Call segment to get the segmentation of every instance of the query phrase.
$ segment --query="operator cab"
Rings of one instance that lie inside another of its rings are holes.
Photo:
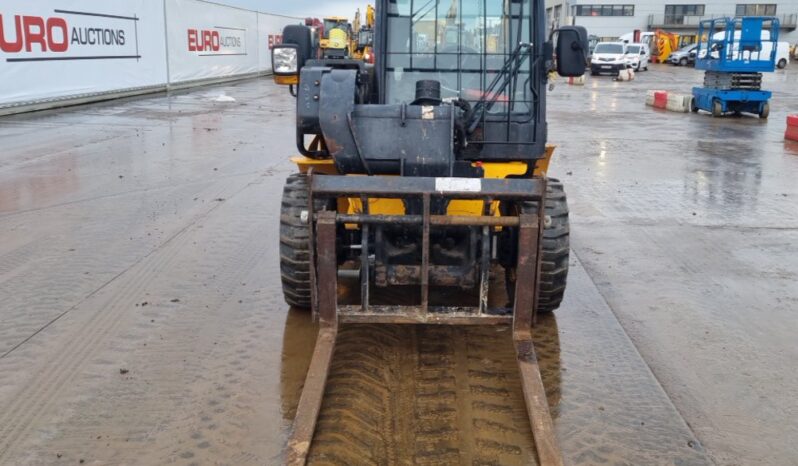
[[[553,65],[554,45],[546,40],[544,0],[431,0],[423,2],[408,0],[383,0],[378,3],[374,43],[375,65],[329,60],[308,60],[302,68],[298,96],[298,146],[302,154],[312,158],[333,158],[340,173],[480,177],[482,172],[472,167],[475,162],[533,162],[544,157],[547,131],[545,112],[545,85]],[[586,30],[571,25],[557,30],[557,69],[561,76],[581,76],[584,72],[588,47]],[[310,148],[306,146],[306,136],[315,139]],[[289,68],[275,63],[275,70]],[[286,57],[281,51],[273,56]]]

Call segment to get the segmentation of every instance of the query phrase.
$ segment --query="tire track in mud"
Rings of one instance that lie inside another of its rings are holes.
[[[141,379],[128,381],[124,386],[103,387],[92,402],[102,406],[86,405],[87,414],[69,423],[70,432],[59,440],[60,451],[70,451],[73,455],[94,456],[98,461],[109,464],[124,463],[133,457],[138,464],[217,464],[229,461],[233,464],[268,464],[256,442],[241,442],[251,437],[248,417],[257,397],[245,382],[255,372],[247,369],[258,355],[255,342],[264,331],[264,310],[272,299],[264,296],[255,312],[241,298],[249,302],[260,296],[251,292],[257,276],[264,276],[264,264],[271,264],[271,235],[263,235],[263,228],[245,228],[241,225],[260,226],[270,223],[270,217],[257,210],[257,199],[247,199],[245,207],[237,203],[204,224],[191,238],[202,245],[202,255],[183,254],[175,264],[187,276],[197,277],[188,282],[179,280],[166,281],[149,290],[154,297],[189,296],[176,306],[187,306],[181,312],[150,306],[144,322],[153,316],[158,323],[158,332],[163,338],[152,341],[144,349],[139,345],[127,359],[138,369]],[[111,448],[87,449],[81,446],[81,437],[90,438],[98,423],[104,432],[116,426],[103,420],[103,413],[113,410],[135,412]],[[124,438],[131,432],[141,432],[138,438],[129,442]],[[158,356],[158,362],[145,362],[154,355]],[[149,432],[153,425],[159,426],[156,432]]]
[[[160,250],[153,260],[148,261],[140,267],[135,267],[128,272],[128,282],[120,293],[111,299],[70,342],[57,357],[50,361],[29,385],[34,389],[13,401],[0,418],[0,438],[3,442],[0,446],[0,462],[4,459],[16,442],[20,440],[36,420],[50,405],[63,387],[75,373],[80,366],[109,335],[114,329],[120,317],[141,294],[152,274],[168,265],[178,252],[180,245],[174,242]]]
[[[523,465],[536,464],[535,453],[509,328],[494,327],[402,326],[386,325],[350,325],[341,329],[308,463],[317,465],[416,464]],[[544,371],[545,382],[556,385],[556,381],[545,375],[560,371]],[[557,402],[559,390],[555,388],[549,404]]]
[[[79,223],[74,219],[81,214],[78,208],[66,208],[61,214],[61,222],[57,227],[49,223],[47,230],[37,231],[27,243],[0,257],[0,299],[4,304],[0,319],[0,359],[8,353],[57,320],[126,272],[131,265],[140,262],[174,235],[178,234],[185,224],[191,224],[206,215],[215,206],[197,205],[191,198],[213,199],[227,197],[240,189],[241,183],[225,179],[221,184],[215,183],[198,192],[179,187],[169,193],[169,197],[188,204],[185,223],[176,226],[166,204],[150,198],[132,210],[126,210],[113,202],[105,201],[92,205],[96,217]],[[24,217],[11,222],[11,226],[26,225],[33,217]],[[164,234],[165,238],[161,241],[149,234]],[[69,230],[70,234],[65,239],[61,230]],[[35,286],[45,282],[48,286]]]
[[[123,283],[120,290],[107,298],[104,304],[99,306],[88,320],[68,341],[55,357],[47,361],[25,386],[33,388],[16,395],[0,415],[0,463],[6,461],[12,450],[26,435],[39,418],[50,408],[62,390],[78,373],[81,367],[114,332],[125,315],[143,294],[147,287],[161,271],[166,270],[178,255],[187,245],[180,240],[191,228],[221,205],[217,204],[208,209],[170,237],[160,246],[119,276]],[[231,193],[231,197],[245,189],[246,185]]]

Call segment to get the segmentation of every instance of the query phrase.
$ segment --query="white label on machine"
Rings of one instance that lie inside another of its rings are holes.
[[[436,178],[435,187],[436,185],[436,191],[441,192],[481,192],[482,188],[481,179],[475,178]]]

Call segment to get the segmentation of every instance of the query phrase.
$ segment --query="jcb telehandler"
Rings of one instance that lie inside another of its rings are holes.
[[[546,83],[553,68],[562,76],[584,75],[589,38],[583,27],[564,27],[547,36],[544,0],[380,0],[377,4],[373,66],[358,60],[311,60],[309,31],[303,26],[286,26],[282,44],[274,49],[273,68],[279,82],[296,84],[297,106],[297,174],[289,176],[283,192],[280,238],[281,273],[285,300],[292,306],[311,308],[320,322],[319,334],[286,453],[288,464],[305,464],[323,395],[339,323],[435,324],[458,325],[511,324],[535,446],[541,465],[562,465],[531,338],[536,312],[553,312],[563,297],[568,265],[568,210],[562,184],[545,176],[554,147],[546,145]],[[338,282],[357,280],[358,298],[339,298]],[[384,298],[385,289],[397,290],[410,301],[402,304]],[[503,278],[507,288],[498,301],[490,284]]]

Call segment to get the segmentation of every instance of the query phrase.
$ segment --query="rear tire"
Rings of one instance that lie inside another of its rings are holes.
[[[712,106],[712,113],[713,117],[719,117],[723,115],[722,106],[721,102],[716,100],[714,100]]]
[[[699,109],[696,103],[696,99],[694,98],[692,98],[690,104],[690,106],[691,112],[696,113],[698,113]]]
[[[537,313],[551,313],[559,307],[562,301],[566,287],[569,264],[570,245],[569,240],[570,229],[569,224],[569,212],[566,194],[562,183],[558,179],[548,178],[545,206],[545,225],[542,246],[542,258],[538,305]],[[507,274],[506,283],[507,291],[511,304],[514,300],[515,282],[510,279],[511,274]],[[520,209],[525,212],[537,212],[537,202],[525,202]]]
[[[769,103],[766,102],[763,106],[758,116],[762,119],[767,119],[769,115],[770,111]]]
[[[310,254],[310,226],[307,218],[308,212],[309,186],[307,176],[303,174],[292,174],[286,180],[283,191],[280,220],[280,268],[283,292],[286,303],[297,308],[311,309]],[[325,206],[323,201],[314,207],[315,210],[323,210]]]
[[[779,69],[783,69],[786,68],[787,64],[787,60],[783,58],[778,62],[778,64],[777,65]]]

